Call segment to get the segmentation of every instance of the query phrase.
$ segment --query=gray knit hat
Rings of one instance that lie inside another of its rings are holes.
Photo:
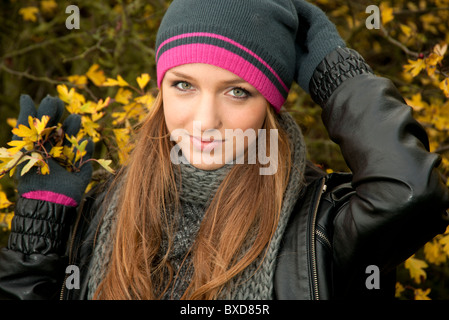
[[[156,44],[157,81],[159,88],[167,70],[183,64],[194,63],[212,64],[232,72],[254,86],[278,112],[286,99],[293,80],[309,93],[309,82],[316,67],[327,54],[340,46],[344,48],[345,44],[338,34],[335,27],[319,8],[303,0],[174,0],[165,14],[158,32]]]

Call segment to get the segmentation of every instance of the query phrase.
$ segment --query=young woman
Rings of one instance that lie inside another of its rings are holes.
[[[110,184],[82,197],[93,168],[86,166],[78,173],[70,173],[50,162],[51,175],[41,176],[31,172],[19,178],[19,195],[8,246],[0,251],[0,297],[30,299],[316,299],[374,297],[391,298],[394,292],[394,267],[446,227],[449,194],[438,173],[439,156],[428,152],[427,134],[411,115],[411,111],[389,80],[376,76],[358,53],[345,47],[335,28],[322,11],[302,0],[174,0],[167,12],[159,29],[156,47],[157,74],[160,91],[152,110],[140,127],[136,145],[129,162]],[[294,80],[323,108],[323,120],[333,141],[339,144],[352,174],[325,175],[306,160],[306,149],[300,129],[282,105]],[[28,115],[50,115],[53,123],[59,121],[64,106],[57,98],[45,97],[37,111],[28,96],[22,96],[18,123],[25,123]],[[68,265],[80,268],[79,285],[67,286],[64,277]],[[73,134],[79,130],[80,120],[72,115],[64,123],[64,131]],[[380,287],[367,285],[369,270],[380,270]]]

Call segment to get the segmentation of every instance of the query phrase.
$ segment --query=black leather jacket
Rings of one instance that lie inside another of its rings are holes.
[[[412,118],[412,109],[406,105],[391,81],[375,76],[355,51],[340,48],[327,56],[316,70],[311,83],[311,95],[323,108],[322,118],[332,140],[340,145],[342,153],[352,173],[326,175],[309,164],[306,174],[308,184],[299,198],[285,232],[275,271],[274,288],[276,299],[320,299],[374,297],[392,297],[394,292],[394,268],[437,234],[443,232],[447,225],[446,210],[449,206],[449,192],[438,174],[439,156],[428,152],[428,142],[425,130]],[[99,219],[99,209],[105,192],[89,194],[85,197],[76,214],[76,209],[41,201],[20,198],[17,203],[8,247],[0,250],[0,298],[21,299],[85,299],[87,294],[87,273]],[[68,289],[64,286],[68,264],[80,267],[80,289]],[[369,290],[365,284],[367,277],[366,268],[371,265],[378,266],[380,273],[380,289]]]

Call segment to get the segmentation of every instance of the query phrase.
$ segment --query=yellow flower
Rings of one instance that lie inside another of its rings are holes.
[[[407,104],[411,106],[414,110],[419,111],[420,111],[429,107],[429,105],[424,101],[422,99],[421,93],[416,93],[418,94],[414,94],[411,99],[406,99]]]
[[[115,97],[115,100],[120,103],[125,105],[129,104],[129,102],[132,97],[132,92],[129,90],[123,88],[119,88],[119,89]]]
[[[56,9],[58,5],[57,4],[54,0],[42,0],[40,3],[41,9],[43,12],[48,13],[53,13],[55,9]]]
[[[405,292],[405,289],[403,285],[401,283],[397,282],[396,281],[395,296],[397,298],[399,298],[401,295],[404,290]]]
[[[406,35],[407,38],[411,36],[412,34],[412,30],[413,32],[412,28],[406,25],[402,24],[400,24],[400,28],[402,32]]]
[[[154,98],[151,94],[147,94],[133,99],[137,102],[141,104],[147,108],[149,111],[153,104],[155,99]]]
[[[15,118],[8,118],[7,120],[7,124],[11,127],[13,128],[16,127],[17,123],[17,119]]]
[[[429,293],[430,295],[431,290],[430,288],[424,291],[421,289],[416,289],[414,290],[415,300],[431,300],[428,296]]]
[[[428,264],[424,261],[416,258],[413,256],[411,257],[405,261],[405,268],[409,270],[411,278],[413,278],[416,283],[420,284],[423,279],[426,279],[427,275],[425,271],[423,269],[428,268]]]
[[[89,69],[86,74],[87,77],[97,86],[101,86],[106,80],[106,78],[103,71],[99,69],[99,65],[97,64],[93,64]]]
[[[137,78],[137,82],[140,88],[143,90],[147,84],[149,82],[150,78],[149,74],[145,73],[143,74]]]
[[[69,82],[73,83],[74,84],[78,86],[76,87],[83,88],[88,82],[87,77],[84,75],[75,75],[67,77]]]
[[[444,93],[447,98],[449,98],[449,78],[445,78],[440,84],[439,86],[440,88]]]
[[[439,265],[446,262],[446,255],[445,255],[441,245],[437,242],[435,241],[431,241],[427,243],[426,243],[424,247],[424,251],[425,257],[428,262],[433,264],[435,265]]]
[[[23,19],[26,21],[30,21],[35,22],[37,21],[37,15],[39,11],[40,10],[36,7],[31,6],[29,7],[22,8],[19,10],[19,14],[21,14]]]
[[[33,147],[35,142],[38,142],[41,138],[55,127],[45,128],[49,120],[49,116],[43,116],[41,120],[29,116],[28,119],[29,127],[21,124],[17,128],[13,128],[12,133],[23,139],[24,140],[15,140],[8,142],[8,146],[9,145],[14,147],[8,150],[11,154],[15,154],[23,148],[30,151]]]
[[[69,91],[66,85],[58,85],[57,90],[59,94],[59,98],[64,102],[68,104],[67,109],[70,113],[74,113],[77,114],[81,112],[81,108],[86,104],[85,98],[82,94],[76,93],[75,88],[71,88]]]
[[[94,122],[90,117],[86,116],[82,116],[82,127],[83,125],[82,132],[84,133],[91,137],[92,137],[93,142],[98,142],[100,139],[100,135],[97,130],[100,126],[99,124]]]
[[[384,2],[383,1],[380,5],[381,16],[382,24],[385,25],[394,19],[393,8],[389,7],[389,5]]]
[[[431,76],[435,73],[436,69],[436,65],[442,61],[443,60],[443,56],[439,55],[437,53],[431,52],[428,57],[425,58],[425,61],[427,68],[428,75]]]
[[[2,191],[0,191],[0,209],[4,209],[9,207],[9,206],[13,204],[13,203],[8,200],[6,194]]]
[[[118,129],[113,129],[113,132],[116,138],[116,144],[117,142],[119,160],[120,164],[124,164],[128,161],[129,155],[133,147],[133,146],[130,142],[130,129],[128,128],[122,128]]]
[[[423,59],[419,59],[415,61],[413,60],[408,59],[408,63],[410,64],[404,65],[404,70],[411,73],[412,76],[415,77],[424,69],[426,68],[426,64],[424,60]]]
[[[112,78],[109,78],[101,85],[106,86],[121,86],[119,87],[129,86],[129,85],[119,74],[116,80]]]
[[[0,227],[5,228],[3,229],[9,230],[11,229],[11,225],[12,219],[14,215],[13,213],[3,213],[1,214],[0,215]]]

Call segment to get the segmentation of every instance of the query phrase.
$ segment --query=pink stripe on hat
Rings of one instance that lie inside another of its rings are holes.
[[[252,51],[240,44],[229,38],[216,34],[212,33],[200,32],[196,32],[194,33],[188,33],[175,36],[168,39],[161,43],[157,51],[156,56],[156,61],[158,61],[159,52],[164,45],[173,41],[184,38],[191,37],[207,37],[219,39],[223,41],[227,42],[244,51],[251,55],[261,63],[276,77],[279,82],[288,93],[289,89],[282,80],[273,68],[268,64],[260,57]]]
[[[255,87],[270,103],[278,112],[285,101],[285,99],[273,83],[268,79],[266,75],[252,64],[238,55],[219,47],[213,45],[196,43],[196,44],[181,45],[166,51],[159,57],[157,67],[158,88],[159,87],[166,72],[170,69],[177,66],[190,63],[202,63],[214,65],[229,71],[237,75]]]
[[[67,196],[49,191],[31,191],[20,195],[24,198],[38,200],[46,201],[59,204],[68,206],[75,207],[79,204],[73,199]]]

